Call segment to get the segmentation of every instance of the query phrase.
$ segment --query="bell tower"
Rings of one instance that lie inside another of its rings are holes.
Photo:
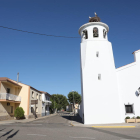
[[[82,98],[82,102],[80,108],[81,109],[80,116],[81,116],[84,123],[85,124],[98,124],[113,123],[117,123],[124,122],[121,120],[120,101],[120,97],[118,92],[117,81],[116,73],[113,54],[112,47],[111,43],[108,40],[108,33],[109,29],[108,25],[100,21],[100,19],[95,12],[95,17],[89,17],[89,23],[87,23],[83,25],[79,28],[79,33],[81,37],[81,44],[80,48],[81,60],[81,84]]]

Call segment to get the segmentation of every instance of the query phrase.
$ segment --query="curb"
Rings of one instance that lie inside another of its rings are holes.
[[[136,126],[89,126],[87,127],[99,128],[136,128]],[[74,124],[73,125],[71,121],[70,125],[72,126],[76,126]],[[77,126],[80,127],[85,127],[87,126]]]
[[[97,128],[135,128],[135,126],[92,126],[90,127]]]
[[[40,117],[32,120],[28,119],[25,119],[28,121],[22,122],[18,122],[21,123],[26,123],[31,122],[42,119],[54,116],[57,114],[51,114],[51,115]],[[31,119],[32,119],[32,118],[31,117]]]

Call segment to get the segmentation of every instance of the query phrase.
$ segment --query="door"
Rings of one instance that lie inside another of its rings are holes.
[[[10,113],[13,114],[13,106],[11,106],[11,110]]]

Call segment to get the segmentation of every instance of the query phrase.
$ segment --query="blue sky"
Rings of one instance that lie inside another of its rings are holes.
[[[50,0],[52,1],[44,0],[0,0],[0,26],[4,26],[34,32],[64,36],[79,37],[78,30],[80,26],[88,22],[88,16],[94,16],[95,11],[104,23],[108,24],[109,28],[108,39],[112,44],[116,68],[125,65],[134,61],[132,53],[134,51],[140,49],[140,7],[140,0],[130,1],[132,0],[98,0],[72,0],[68,1],[64,0]],[[39,90],[46,91],[52,94],[62,94],[67,95],[70,90],[75,90],[81,93],[80,76],[80,38],[76,38],[72,39],[68,38],[60,38],[43,36],[19,32],[6,29],[0,27],[0,77],[8,77],[16,81],[17,74],[19,71],[20,75],[19,81],[30,85]]]

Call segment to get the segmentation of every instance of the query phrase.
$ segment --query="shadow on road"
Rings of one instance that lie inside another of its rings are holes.
[[[9,136],[8,136],[6,140],[10,139],[8,138],[13,138],[18,132],[19,130],[16,131],[16,132]]]
[[[8,138],[13,138],[18,132],[20,130],[17,130],[17,131],[9,136],[8,136],[6,140],[10,139]],[[1,138],[6,136],[10,134],[14,129],[11,129],[11,130],[7,132],[1,136],[0,137]],[[5,128],[1,130],[0,131],[1,131],[5,129]]]
[[[76,116],[61,116],[64,118],[68,120],[74,121],[79,123],[83,124],[82,121],[81,117],[78,115]]]
[[[13,131],[13,129],[9,131],[4,134],[0,137],[1,138],[9,134]]]

